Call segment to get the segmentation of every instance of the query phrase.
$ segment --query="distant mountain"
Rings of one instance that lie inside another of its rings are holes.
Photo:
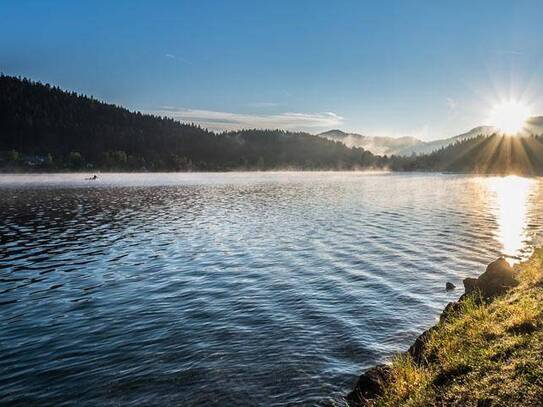
[[[378,155],[395,155],[404,156],[429,154],[452,144],[480,136],[489,136],[497,132],[497,128],[490,126],[480,126],[474,128],[467,132],[453,137],[426,142],[413,137],[402,137],[398,138],[365,136],[357,133],[347,133],[340,130],[332,130],[318,134],[318,136],[343,143],[349,147],[357,146]],[[543,134],[543,116],[537,116],[529,119],[521,135],[528,135],[532,134],[536,135]]]
[[[522,135],[512,136],[493,133],[489,136],[481,135],[463,139],[429,154],[405,157],[394,157],[391,161],[391,169],[399,171],[430,171],[505,175],[509,174],[524,175],[543,175],[543,136],[531,135]]]
[[[496,128],[492,126],[480,126],[474,128],[467,132],[460,135],[449,138],[437,140],[420,144],[411,148],[407,148],[399,151],[398,155],[409,155],[414,153],[418,155],[423,154],[428,154],[452,144],[479,136],[489,136],[498,132]],[[522,136],[543,134],[543,116],[536,116],[528,119],[526,123],[525,127],[521,133]]]
[[[347,133],[340,130],[332,130],[318,134],[318,136],[331,140],[342,142],[349,147],[360,147],[373,153],[379,155],[398,155],[402,151],[407,151],[411,148],[424,144],[424,142],[414,137],[402,137],[398,138],[388,137],[380,137],[366,136],[355,133]]]
[[[532,134],[543,134],[543,116],[535,116],[527,120],[525,128],[526,132]]]
[[[482,135],[484,136],[488,136],[496,132],[495,128],[491,126],[480,126],[474,128],[467,132],[453,137],[427,142],[421,142],[420,144],[405,148],[397,152],[398,155],[405,155],[403,156],[414,154],[419,155],[424,154],[428,154],[452,144],[458,142]]]

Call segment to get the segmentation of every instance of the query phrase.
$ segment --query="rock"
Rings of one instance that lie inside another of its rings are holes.
[[[347,395],[346,400],[350,406],[364,406],[368,404],[368,401],[372,400],[382,395],[390,375],[391,368],[386,365],[378,365],[370,369],[360,376],[353,391]]]
[[[445,308],[444,309],[440,316],[440,321],[444,321],[448,319],[458,313],[461,307],[461,306],[460,302],[449,302]]]
[[[413,359],[419,365],[423,360],[423,354],[425,350],[427,342],[432,332],[437,329],[437,326],[433,326],[419,335],[415,341],[410,347],[407,352]]]
[[[479,282],[485,289],[497,287],[497,288],[501,287],[510,288],[518,285],[514,269],[509,264],[503,257],[491,263],[487,267],[486,271],[478,279]]]
[[[491,263],[487,267],[485,272],[476,279],[472,278],[466,278],[463,282],[465,288],[466,294],[468,294],[478,290],[483,298],[491,298],[504,293],[511,288],[517,286],[518,282],[515,277],[515,270],[508,264],[506,260],[502,257]]]
[[[469,294],[475,291],[479,290],[478,283],[478,279],[474,278],[466,278],[463,280],[463,284],[465,289],[465,294]]]
[[[447,291],[454,290],[456,287],[453,283],[447,282],[446,283],[445,287]]]

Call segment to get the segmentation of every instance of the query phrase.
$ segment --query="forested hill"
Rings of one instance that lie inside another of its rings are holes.
[[[498,134],[488,136],[482,135],[455,143],[430,154],[410,158],[396,157],[391,161],[391,169],[403,171],[430,171],[505,175],[509,174],[526,175],[543,175],[543,137],[534,135],[516,136],[506,136]]]
[[[133,171],[192,171],[299,169],[306,170],[340,170],[386,168],[398,171],[426,171],[503,174],[543,175],[543,136],[508,137],[501,135],[483,135],[458,142],[427,155],[404,157],[379,157],[361,148],[350,148],[341,143],[305,133],[295,133],[278,130],[247,130],[217,134],[190,124],[183,124],[171,119],[134,112],[81,95],[27,80],[1,75],[0,80],[0,171],[112,170]]]
[[[241,169],[278,169],[285,168],[308,169],[346,169],[371,168],[383,166],[386,160],[359,148],[351,149],[342,144],[305,133],[294,133],[277,130],[249,130],[216,134],[194,125],[180,123],[174,120],[130,111],[124,108],[104,103],[92,98],[28,80],[2,75],[0,79],[0,168],[7,170],[80,170],[84,169],[170,171],[198,170],[207,171]]]

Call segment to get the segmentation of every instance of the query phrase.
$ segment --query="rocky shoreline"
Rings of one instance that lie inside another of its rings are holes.
[[[485,271],[477,278],[467,278],[462,281],[466,292],[460,296],[458,301],[448,303],[440,316],[440,323],[461,312],[462,302],[469,296],[482,303],[490,303],[495,298],[506,293],[510,289],[518,285],[517,273],[504,258],[499,258],[488,265]],[[391,367],[386,364],[381,364],[369,369],[359,377],[353,389],[345,398],[348,405],[354,407],[370,406],[377,399],[384,394],[390,381]],[[433,332],[438,328],[434,325],[419,336],[406,352],[405,356],[410,356],[417,365],[423,366],[429,362],[424,355],[427,342]],[[451,288],[448,282],[447,289]]]

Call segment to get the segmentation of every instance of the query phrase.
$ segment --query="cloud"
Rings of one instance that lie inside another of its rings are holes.
[[[169,59],[172,60],[174,60],[184,64],[192,65],[193,64],[189,61],[180,56],[176,55],[177,54],[166,53],[164,56]]]
[[[451,98],[447,98],[446,101],[447,105],[450,111],[451,110],[455,110],[457,106],[457,102],[453,99]]]
[[[496,50],[495,53],[501,55],[509,55],[518,56],[522,55],[522,52],[514,50],[510,50],[503,49],[499,50]]]
[[[319,131],[340,126],[343,122],[343,117],[332,112],[314,113],[303,113],[289,112],[267,115],[245,114],[216,111],[194,109],[180,108],[165,106],[157,110],[148,112],[156,115],[165,116],[181,121],[194,123],[206,128],[217,131],[247,129],[253,128],[280,129],[298,131]]]
[[[272,102],[256,102],[248,104],[249,107],[262,108],[274,107],[278,106],[278,103]]]

